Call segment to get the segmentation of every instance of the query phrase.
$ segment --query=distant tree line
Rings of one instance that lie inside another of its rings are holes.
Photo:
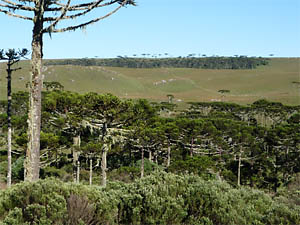
[[[257,66],[266,65],[268,64],[268,58],[256,57],[239,56],[233,57],[218,57],[214,56],[210,57],[187,57],[165,58],[138,58],[118,56],[117,58],[101,59],[90,58],[74,59],[52,60],[46,61],[44,65],[68,65],[91,66],[104,66],[117,67],[140,68],[157,68],[164,67],[187,68],[212,69],[255,69]]]

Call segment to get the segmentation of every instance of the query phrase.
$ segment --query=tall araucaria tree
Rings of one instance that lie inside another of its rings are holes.
[[[78,30],[100,21],[110,16],[126,5],[135,5],[135,0],[84,0],[77,4],[75,0],[0,0],[0,12],[10,16],[25,20],[33,21],[32,40],[31,73],[30,82],[30,97],[29,104],[28,127],[28,137],[29,141],[26,153],[26,159],[24,164],[25,172],[25,180],[30,181],[35,181],[39,179],[40,149],[41,106],[42,72],[41,73],[43,53],[43,35],[46,33],[50,34]],[[96,16],[96,18],[89,19],[85,22],[69,26],[63,27],[59,26],[60,22],[85,16],[93,11],[107,6],[110,11],[103,15]]]
[[[12,72],[20,69],[22,68],[12,68],[13,65],[20,61],[20,59],[26,56],[29,50],[25,49],[24,49],[17,51],[14,49],[10,49],[6,51],[2,49],[0,49],[0,60],[6,60],[7,62],[7,124],[8,128],[7,147],[8,162],[7,183],[7,187],[11,187],[12,173],[12,159],[11,155],[12,151],[12,134],[11,113],[11,107],[12,97],[11,92],[12,94],[11,88]]]

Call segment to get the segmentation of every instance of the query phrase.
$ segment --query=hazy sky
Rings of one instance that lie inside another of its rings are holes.
[[[44,41],[44,58],[77,58],[98,56],[103,57],[114,57],[118,55],[132,56],[134,54],[151,53],[149,54],[168,53],[173,56],[184,56],[190,53],[213,55],[231,55],[267,56],[271,54],[284,57],[300,57],[300,0],[137,0],[138,7],[129,7],[121,9],[118,13],[96,24],[89,27],[84,31],[80,31],[56,34],[52,34],[52,39],[46,34]],[[0,48],[30,48],[32,26],[31,22],[6,16],[0,13]],[[93,12],[94,16],[104,11]]]

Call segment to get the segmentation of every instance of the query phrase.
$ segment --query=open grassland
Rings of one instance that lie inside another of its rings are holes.
[[[48,66],[43,68],[44,81],[59,81],[65,88],[65,90],[75,91],[81,93],[89,92],[106,93],[111,93],[123,98],[144,98],[154,101],[167,101],[167,95],[170,94],[174,95],[174,103],[184,103],[190,101],[220,101],[233,102],[243,104],[251,103],[262,98],[272,101],[276,101],[291,105],[300,105],[300,85],[294,82],[300,82],[300,58],[272,58],[268,66],[261,66],[256,69],[250,70],[225,70],[203,69],[173,68],[138,69],[115,67],[98,67],[94,66],[88,67],[68,65],[66,66]],[[23,69],[13,73],[13,91],[26,90],[25,84],[29,79],[30,66],[28,60],[18,64]],[[0,64],[0,98],[5,100],[6,92],[6,78],[5,63]],[[217,91],[222,89],[231,90],[224,97]]]

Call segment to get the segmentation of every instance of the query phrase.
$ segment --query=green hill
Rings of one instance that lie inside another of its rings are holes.
[[[278,101],[290,105],[296,105],[300,104],[300,91],[299,87],[300,75],[300,58],[272,58],[267,66],[260,66],[255,69],[241,70],[205,69],[179,68],[152,68],[142,69],[114,67],[62,65],[51,65],[43,67],[43,73],[45,77],[44,81],[58,81],[68,90],[82,93],[89,92],[105,93],[109,92],[123,98],[145,98],[154,101],[167,101],[167,94],[174,94],[174,103],[181,103],[191,101],[221,101],[222,95],[218,90],[230,90],[223,98],[224,101],[246,104],[264,98],[271,101]],[[30,65],[28,61],[18,63],[23,69],[13,73],[13,91],[26,90],[25,84],[29,79],[29,75]],[[6,93],[6,78],[5,63],[0,64],[0,99],[5,99]]]

